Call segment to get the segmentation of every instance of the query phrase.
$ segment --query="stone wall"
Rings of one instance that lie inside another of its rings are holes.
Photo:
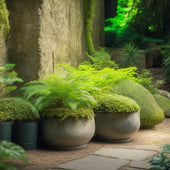
[[[15,0],[7,0],[8,7],[10,14],[11,38],[8,43],[8,54],[9,62],[16,64],[16,70],[21,78],[25,81],[42,78],[47,76],[54,71],[57,63],[69,63],[74,66],[76,66],[85,59],[85,53],[86,49],[85,40],[83,16],[83,0]],[[96,15],[93,22],[93,35],[94,45],[96,49],[104,44],[104,0],[96,0]]]
[[[10,27],[10,31],[11,37],[8,42],[8,62],[17,64],[15,68],[18,75],[26,81],[32,80],[34,79],[38,79],[39,77],[38,73],[40,69],[40,63],[39,42],[38,43],[39,35],[39,18],[38,11],[42,2],[39,0],[7,0],[7,7],[10,13],[9,17]]]

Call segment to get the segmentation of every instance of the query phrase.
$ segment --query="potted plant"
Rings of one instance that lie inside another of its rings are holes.
[[[96,115],[95,119],[96,125],[96,136],[97,138],[111,142],[127,142],[131,141],[131,138],[133,134],[139,130],[140,126],[140,116],[139,111],[140,109],[136,102],[129,98],[120,95],[112,94],[98,94],[94,96],[98,104],[93,105],[93,109]]]
[[[82,85],[79,82],[79,80],[74,78],[72,75],[68,74],[60,76],[58,75],[52,75],[45,79],[39,81],[35,80],[27,83],[22,89],[25,98],[31,101],[40,112],[41,118],[41,123],[40,128],[41,138],[46,145],[57,148],[62,149],[75,149],[84,147],[90,140],[93,136],[95,131],[94,112],[89,108],[92,102],[95,102],[94,98],[86,91],[81,89]]]
[[[17,88],[16,86],[12,85],[15,82],[22,82],[22,79],[21,79],[17,77],[17,73],[14,71],[13,70],[13,66],[14,68],[15,64],[6,64],[2,67],[0,67],[0,98],[6,98],[9,93]],[[0,140],[5,140],[10,141],[11,139],[12,129],[12,125],[13,115],[9,114],[9,112],[4,112],[2,111],[8,107],[8,103],[6,103],[6,105],[1,104],[1,101],[0,103]]]
[[[38,128],[38,124],[39,114],[38,112],[32,104],[20,98],[5,98],[0,100],[1,109],[1,113],[2,113],[5,115],[13,115],[14,125],[13,123],[12,130],[12,141],[19,145],[21,145],[23,148],[28,150],[35,149],[37,145]]]

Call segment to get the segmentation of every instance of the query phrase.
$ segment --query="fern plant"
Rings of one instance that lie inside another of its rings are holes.
[[[141,65],[141,58],[142,56],[140,51],[137,46],[136,46],[134,42],[130,41],[132,42],[125,43],[123,47],[124,51],[123,55],[121,59],[120,67],[130,67],[135,66],[139,68]]]
[[[25,86],[20,90],[24,92],[24,98],[31,101],[38,110],[41,111],[49,107],[58,107],[56,108],[63,107],[68,107],[74,109],[85,106],[89,107],[95,100],[87,91],[82,89],[82,84],[78,81],[80,80],[75,78],[70,74],[66,74],[68,75],[52,75],[45,79],[41,80],[37,80],[31,81],[25,84]]]
[[[169,83],[170,81],[170,55],[165,58],[164,59],[162,63],[162,69],[164,70],[164,74],[165,78]]]
[[[17,168],[11,164],[3,162],[5,161],[3,160],[12,159],[18,159],[22,160],[26,163],[28,163],[28,161],[27,156],[25,151],[22,147],[15,144],[11,142],[5,141],[1,141],[0,144],[0,169],[3,170],[17,170]]]

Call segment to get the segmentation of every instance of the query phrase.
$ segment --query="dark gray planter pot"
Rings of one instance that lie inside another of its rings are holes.
[[[40,129],[41,137],[43,141],[43,143],[47,146],[49,146],[56,149],[61,149],[68,150],[84,148],[89,141],[91,140],[94,135],[95,131],[95,123],[94,118],[90,119],[81,119],[75,120],[67,119],[69,120],[60,121],[56,119],[45,119],[41,120],[41,124]]]
[[[99,112],[95,113],[96,115],[95,119],[96,125],[96,137],[103,140],[110,142],[128,142],[132,140],[131,138],[134,134],[134,133],[138,131],[140,127],[140,114],[138,110],[137,112],[129,113],[103,113]]]
[[[17,144],[21,146],[25,149],[28,150],[32,150],[37,148],[37,144],[38,128],[38,122],[18,122],[14,124],[12,128],[12,141]]]
[[[7,121],[9,122],[4,122],[0,123],[0,140],[4,140],[11,141],[12,129],[12,121]]]

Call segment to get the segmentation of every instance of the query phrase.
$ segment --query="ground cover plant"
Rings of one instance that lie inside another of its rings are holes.
[[[170,150],[170,145],[168,144],[164,145],[164,146],[161,152],[158,156],[153,158],[149,160],[149,162],[151,165],[151,166],[150,170],[169,170],[170,168],[170,156],[169,158]]]
[[[18,159],[22,160],[26,163],[28,163],[28,161],[27,156],[25,151],[22,147],[15,144],[11,142],[3,141],[1,141],[0,144],[0,169],[3,170],[17,170],[17,168],[11,164],[4,162],[4,160],[11,159]]]

